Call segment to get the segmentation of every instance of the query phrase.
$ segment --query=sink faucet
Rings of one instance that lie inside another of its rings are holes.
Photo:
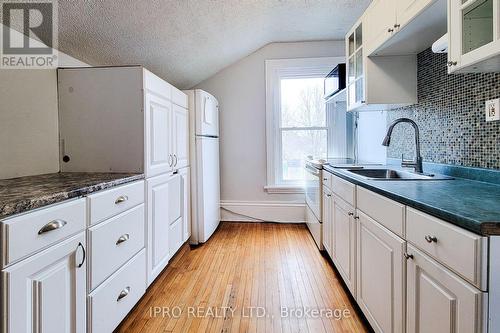
[[[415,156],[415,161],[407,161],[402,158],[402,167],[414,167],[416,173],[423,173],[422,158],[420,152],[420,147],[419,130],[418,126],[415,121],[407,118],[399,118],[394,121],[389,127],[386,135],[383,141],[382,145],[388,147],[390,143],[391,139],[392,132],[395,126],[400,123],[408,123],[412,125],[414,129],[415,133],[415,147],[416,151]]]

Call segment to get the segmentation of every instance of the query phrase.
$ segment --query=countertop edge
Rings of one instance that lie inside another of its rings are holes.
[[[0,207],[0,221],[8,219],[20,214],[28,213],[31,211],[68,200],[83,197],[92,193],[108,189],[110,188],[145,179],[144,173],[110,180],[105,180],[99,183],[88,186],[78,187],[70,191],[63,191],[51,194],[50,196],[28,200],[21,200],[12,206],[6,206]]]
[[[345,180],[391,199],[405,205],[418,210],[461,228],[482,236],[496,236],[500,235],[500,221],[493,221],[485,222],[475,221],[468,218],[451,213],[438,207],[428,205],[387,191],[362,181],[362,180],[346,175],[333,167],[325,166],[324,169],[329,172]]]

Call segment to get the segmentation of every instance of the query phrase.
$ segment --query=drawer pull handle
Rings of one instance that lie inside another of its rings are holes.
[[[414,256],[411,254],[405,253],[403,254],[406,260],[413,259],[414,259]]]
[[[427,235],[426,237],[425,235],[425,240],[429,243],[437,242],[437,238],[435,236],[431,236]]]
[[[116,245],[118,245],[128,240],[129,240],[129,234],[125,234],[121,236],[120,236],[116,242]]]
[[[126,196],[120,196],[115,200],[115,204],[119,204],[124,202],[128,200],[128,197]]]
[[[81,242],[78,245],[78,247],[81,247],[82,251],[82,261],[76,266],[79,268],[81,268],[85,262],[86,258],[86,252],[84,247]]]
[[[50,222],[43,226],[38,232],[39,235],[55,230],[59,229],[63,227],[67,224],[67,222],[63,220],[58,219]]]
[[[117,302],[124,298],[128,295],[130,291],[130,287],[127,287],[123,289],[118,296],[117,301]]]

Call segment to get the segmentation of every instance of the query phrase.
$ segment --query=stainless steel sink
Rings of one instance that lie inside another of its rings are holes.
[[[346,171],[359,176],[367,179],[374,180],[450,180],[454,178],[442,175],[422,174],[417,173],[398,170],[388,169],[349,169]]]

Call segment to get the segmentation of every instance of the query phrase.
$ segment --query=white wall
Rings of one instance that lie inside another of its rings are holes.
[[[368,112],[359,112],[358,125],[358,159],[363,162],[372,162],[384,164],[386,163],[387,149],[382,143],[386,133],[387,125],[387,113],[384,111],[372,111]]]
[[[318,42],[274,43],[270,44],[223,70],[196,86],[213,94],[219,101],[221,113],[220,119],[221,131],[220,135],[221,163],[221,198],[223,205],[227,204],[234,208],[251,205],[257,213],[262,206],[269,210],[270,205],[279,211],[287,205],[281,203],[303,202],[303,195],[295,194],[268,194],[264,189],[266,182],[265,91],[265,60],[270,59],[320,57],[341,56],[345,54],[343,41],[320,41]],[[271,215],[263,213],[259,216],[264,218]]]
[[[57,88],[56,70],[48,70],[36,69],[32,70],[20,69],[0,69],[0,179],[10,178],[29,175],[59,172]],[[86,64],[59,52],[59,66],[85,66]]]

